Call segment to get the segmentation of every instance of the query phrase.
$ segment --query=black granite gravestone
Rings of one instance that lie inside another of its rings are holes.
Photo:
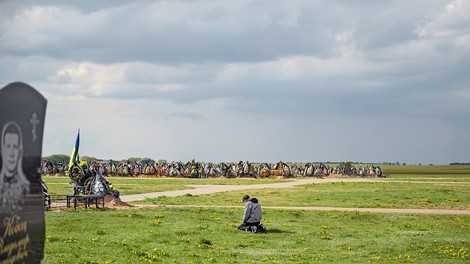
[[[0,129],[1,133],[0,174],[0,263],[40,263],[43,258],[44,242],[45,237],[44,196],[42,191],[40,170],[43,134],[47,100],[33,88],[23,83],[16,82],[7,85],[0,90]]]

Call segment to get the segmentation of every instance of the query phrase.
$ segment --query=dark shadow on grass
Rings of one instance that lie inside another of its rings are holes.
[[[295,232],[284,230],[273,228],[275,229],[267,229],[266,233],[268,234],[271,233],[279,233],[294,234]]]

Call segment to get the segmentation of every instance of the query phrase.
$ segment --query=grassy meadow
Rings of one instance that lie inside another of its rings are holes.
[[[470,217],[359,213],[351,212],[330,212],[308,211],[264,210],[264,223],[268,229],[267,234],[253,234],[236,230],[242,211],[238,209],[198,208],[170,208],[161,207],[152,209],[126,210],[88,210],[80,209],[76,211],[46,212],[47,231],[44,263],[243,263],[363,263],[367,262],[382,263],[468,263],[470,256]]]
[[[451,175],[458,176],[463,176],[470,177],[470,165],[382,165],[381,167],[385,174],[395,177],[402,177],[408,175],[407,177],[412,177],[409,175],[415,175],[415,177],[432,175],[433,176],[440,175],[447,176]]]
[[[454,167],[420,166],[411,167],[402,165],[391,168],[383,168],[388,177],[376,183],[347,182],[312,184],[286,189],[263,189],[246,191],[257,197],[264,206],[263,222],[269,231],[265,234],[253,234],[236,230],[244,211],[240,199],[245,190],[195,196],[165,197],[145,200],[138,203],[160,205],[152,208],[138,209],[56,209],[46,212],[46,238],[44,263],[470,263],[470,216],[396,214],[272,209],[267,206],[381,207],[386,208],[456,209],[470,209],[470,166],[460,169]],[[108,178],[123,195],[167,190],[188,189],[190,185],[211,184],[253,184],[275,182],[275,180],[237,179],[188,179]],[[44,177],[52,194],[65,194],[70,192],[68,178]],[[238,206],[234,208],[197,208],[189,205]],[[433,173],[429,167],[437,167],[439,172]],[[187,207],[170,207],[165,205],[188,205]]]
[[[170,197],[164,196],[135,202],[136,204],[181,205],[215,205],[234,206],[241,205],[240,197],[246,193],[258,197],[263,206],[302,206],[333,207],[368,208],[443,209],[470,209],[470,182],[464,185],[456,184],[434,184],[391,182],[346,182],[334,182],[335,183],[311,184],[304,185],[296,188],[278,189],[262,189],[254,191],[236,191],[217,193],[205,195],[187,195],[176,197]]]

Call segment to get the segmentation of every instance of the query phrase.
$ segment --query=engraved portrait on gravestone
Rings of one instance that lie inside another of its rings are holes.
[[[39,264],[44,257],[45,230],[44,195],[41,184],[42,178],[40,169],[45,115],[47,100],[36,90],[27,84],[19,82],[13,82],[0,89],[0,263],[18,263]]]
[[[2,164],[0,172],[0,211],[11,213],[21,211],[24,201],[25,195],[29,194],[30,183],[23,171],[22,165],[23,155],[23,143],[21,129],[15,122],[7,122],[2,129],[1,140]]]

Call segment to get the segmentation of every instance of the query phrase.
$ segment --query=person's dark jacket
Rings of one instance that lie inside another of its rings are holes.
[[[261,222],[262,217],[262,213],[261,206],[258,202],[258,199],[254,198],[251,198],[245,205],[245,209],[243,219],[243,223],[254,223]]]

